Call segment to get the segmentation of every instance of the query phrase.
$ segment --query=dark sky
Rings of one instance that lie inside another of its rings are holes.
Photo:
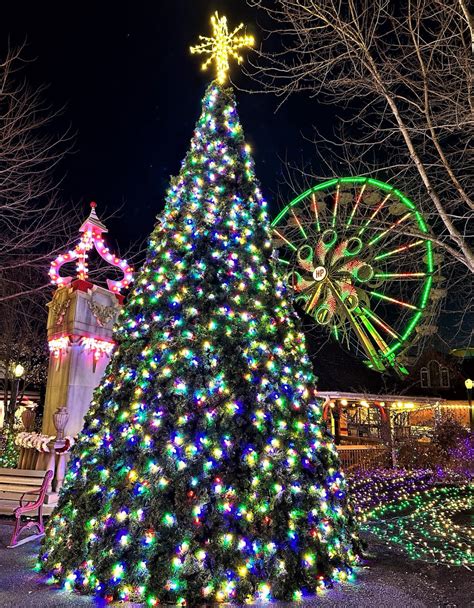
[[[67,157],[58,171],[58,177],[64,176],[61,195],[65,205],[74,205],[86,215],[90,199],[98,202],[98,213],[102,216],[121,208],[120,215],[108,222],[110,233],[108,239],[114,250],[118,244],[122,253],[130,243],[145,239],[151,233],[157,213],[161,210],[170,175],[176,174],[185,155],[200,111],[201,99],[213,73],[200,71],[201,58],[189,54],[189,46],[198,42],[199,34],[209,35],[210,31],[209,17],[216,10],[227,15],[231,27],[244,20],[249,30],[268,50],[268,43],[257,25],[262,18],[242,0],[201,0],[91,1],[41,2],[29,0],[4,3],[0,21],[0,52],[2,57],[9,42],[12,47],[27,40],[26,58],[35,60],[26,65],[23,74],[34,87],[47,83],[46,100],[55,108],[64,107],[62,118],[54,124],[56,131],[69,127],[76,132],[75,153]],[[314,154],[313,146],[305,141],[302,133],[310,137],[313,124],[327,133],[333,120],[333,112],[302,96],[290,99],[276,114],[277,100],[272,96],[250,94],[238,91],[237,96],[240,116],[248,141],[252,147],[264,193],[274,214],[286,201],[277,199],[275,195],[281,176],[281,158],[311,161]],[[236,84],[246,84],[236,65],[231,72]]]
[[[111,241],[117,239],[123,249],[132,241],[146,237],[150,233],[156,214],[162,209],[164,194],[171,174],[176,174],[185,155],[200,109],[201,99],[212,72],[200,72],[201,58],[189,54],[189,46],[198,41],[198,35],[210,33],[209,16],[217,9],[228,17],[231,26],[244,20],[258,40],[264,39],[258,27],[256,12],[247,6],[245,0],[156,0],[143,2],[25,2],[11,3],[1,8],[0,37],[4,48],[9,37],[13,46],[27,40],[26,57],[36,59],[25,68],[24,75],[33,85],[48,84],[46,99],[56,108],[64,106],[64,113],[56,128],[70,125],[77,133],[74,155],[67,158],[60,169],[66,175],[62,187],[62,197],[67,204],[82,205],[85,214],[88,201],[97,200],[100,210],[112,211],[123,205],[121,216],[111,222]],[[315,102],[301,98],[292,100],[275,115],[276,98],[238,92],[239,113],[248,141],[252,146],[264,192],[274,209],[281,205],[274,196],[281,169],[279,157],[298,159],[312,154],[311,146],[303,141],[301,130],[309,134],[314,121]],[[235,65],[233,71],[235,81],[242,84],[243,79]]]

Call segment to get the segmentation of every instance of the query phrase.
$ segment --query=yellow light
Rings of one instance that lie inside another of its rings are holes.
[[[17,364],[14,368],[14,375],[16,378],[20,378],[24,375],[25,371],[25,369],[21,364]]]
[[[123,522],[127,517],[127,515],[128,515],[126,511],[120,511],[117,515],[116,517],[119,522]]]
[[[348,405],[348,401],[345,399],[341,399],[341,404],[342,406],[346,406]]]
[[[365,400],[361,400],[360,403],[363,407],[369,407],[369,403]]]
[[[221,85],[226,82],[229,70],[229,57],[233,58],[240,64],[243,60],[242,56],[237,52],[241,48],[255,45],[253,36],[241,35],[237,35],[245,25],[241,24],[229,33],[226,16],[220,18],[217,11],[211,18],[211,22],[213,33],[212,37],[199,36],[201,43],[198,45],[190,47],[191,54],[203,54],[210,55],[202,65],[203,70],[207,69],[212,62],[215,62],[217,80]]]

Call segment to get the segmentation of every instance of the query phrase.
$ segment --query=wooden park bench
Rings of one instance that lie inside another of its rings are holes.
[[[10,469],[2,468],[0,472],[0,513],[14,514],[16,520],[10,543],[7,547],[12,548],[40,537],[44,534],[43,515],[43,507],[47,491],[53,476],[53,470],[42,471],[19,469]],[[22,531],[36,526],[38,534],[30,536],[20,541],[17,539]],[[33,511],[37,511],[38,520],[22,521],[22,516]]]

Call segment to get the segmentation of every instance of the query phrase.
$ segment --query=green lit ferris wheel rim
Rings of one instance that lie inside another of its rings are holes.
[[[346,177],[329,180],[310,188],[295,198],[283,208],[271,224],[275,240],[279,243],[276,248],[290,253],[285,260],[277,257],[306,287],[313,280],[320,280],[327,272],[320,266],[309,269],[314,271],[308,281],[299,276],[304,256],[310,256],[315,249],[314,239],[319,240],[325,248],[337,247],[337,240],[345,243],[344,256],[361,256],[359,276],[355,272],[349,281],[359,293],[373,302],[400,306],[403,310],[400,326],[395,330],[376,313],[366,298],[364,306],[357,307],[357,295],[351,306],[345,305],[345,315],[351,317],[351,324],[359,340],[362,334],[370,334],[373,350],[366,344],[363,349],[368,357],[370,366],[382,371],[388,366],[397,367],[396,357],[408,347],[428,305],[435,267],[432,245],[427,224],[411,199],[391,185],[375,179],[363,177]],[[375,228],[366,217],[359,217],[363,205],[369,216],[372,208],[365,203],[359,205],[365,189],[372,197],[380,195],[389,202],[383,210],[385,215],[391,204],[397,204],[401,218],[391,224],[363,244],[361,237]],[[389,281],[403,282],[414,281],[417,289],[407,290],[413,300],[405,301],[392,297],[383,291]],[[309,224],[307,199],[315,201],[318,194],[327,198],[332,195],[334,203],[326,209],[324,218],[318,217],[319,202],[314,204],[315,216]],[[410,226],[408,239],[415,239],[392,250],[384,251],[381,247],[385,238],[389,242],[399,238],[398,225]],[[372,267],[364,262],[364,255],[370,249],[371,263],[379,267],[375,275],[383,290],[368,290],[367,277],[373,275]],[[409,263],[401,259],[400,264],[411,263],[413,267],[404,272],[381,272],[380,266],[390,267],[396,255],[409,259]],[[343,194],[353,198],[351,211],[345,210],[345,218],[338,213],[338,198]],[[323,326],[328,304],[323,302],[317,310],[315,319]],[[363,319],[362,330],[357,328],[357,315]],[[336,292],[336,306],[345,304]],[[363,271],[368,274],[362,279]],[[338,331],[335,323],[334,330]]]

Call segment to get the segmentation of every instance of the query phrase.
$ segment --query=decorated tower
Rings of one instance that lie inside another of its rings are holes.
[[[84,416],[90,406],[93,391],[99,383],[115,345],[112,335],[112,329],[124,300],[121,291],[129,285],[133,278],[132,269],[126,261],[118,258],[107,248],[103,236],[108,230],[96,215],[96,203],[92,202],[90,214],[80,228],[80,240],[74,249],[57,257],[52,263],[49,272],[52,284],[58,286],[49,305],[47,332],[50,356],[43,426],[43,434],[55,436],[56,432],[53,416],[56,416],[56,423],[65,423],[64,434],[74,436],[82,430]],[[89,254],[95,249],[106,263],[119,270],[122,276],[119,280],[106,279],[106,288],[91,281],[88,264]],[[60,276],[61,267],[70,262],[76,262],[76,276]]]
[[[359,544],[335,447],[323,428],[321,406],[315,394],[314,378],[299,321],[288,300],[286,288],[273,266],[270,223],[238,116],[233,90],[225,84],[229,56],[238,57],[238,49],[252,40],[228,30],[225,18],[213,17],[214,37],[204,38],[194,51],[208,53],[217,65],[217,78],[207,89],[190,148],[178,176],[171,181],[164,211],[150,238],[146,261],[113,332],[117,344],[71,457],[65,484],[43,540],[38,568],[68,588],[99,595],[107,601],[137,599],[151,607],[160,604],[195,606],[219,602],[301,598],[350,575]]]

